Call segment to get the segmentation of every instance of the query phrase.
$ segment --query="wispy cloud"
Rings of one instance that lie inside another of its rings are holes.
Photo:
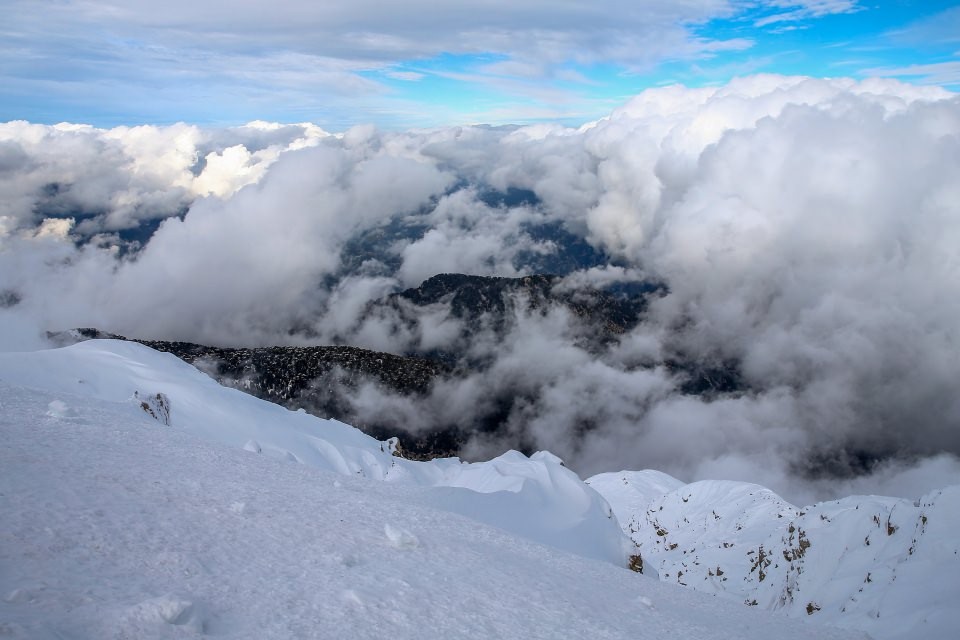
[[[755,27],[765,27],[772,24],[788,22],[798,22],[822,17],[828,15],[851,13],[865,9],[856,0],[774,0],[764,4],[776,10],[783,9],[784,11],[774,13],[758,18],[754,22]]]
[[[542,83],[573,82],[579,66],[601,63],[648,70],[667,59],[695,59],[718,51],[749,47],[749,41],[708,38],[694,32],[693,27],[733,13],[729,0],[706,0],[698,2],[604,0],[596,3],[556,3],[545,0],[471,0],[438,4],[421,0],[386,2],[370,0],[291,1],[280,10],[263,0],[246,2],[173,0],[161,6],[145,0],[12,0],[4,6],[4,26],[0,33],[0,83],[66,111],[90,112],[96,102],[113,103],[132,120],[154,121],[180,103],[182,111],[168,118],[204,121],[269,115],[284,118],[307,116],[326,121],[351,113],[356,117],[359,98],[381,95],[380,109],[397,97],[367,72],[380,70],[382,79],[412,83],[423,78],[406,64],[446,54],[500,56],[503,66],[492,75]],[[32,117],[7,105],[0,118]],[[43,85],[53,80],[60,82],[51,94]]]
[[[573,85],[581,85],[573,99],[598,103],[677,77],[728,80],[719,73],[699,73],[705,68],[757,68],[754,60],[775,61],[779,52],[803,47],[806,37],[818,43],[817,20],[863,10],[885,16],[884,8],[852,0],[601,0],[591,3],[558,3],[547,0],[461,0],[457,2],[358,0],[289,0],[280,10],[267,0],[171,0],[160,5],[146,0],[7,0],[0,30],[0,83],[7,95],[0,105],[0,119],[86,119],[102,124],[187,121],[210,123],[237,123],[261,117],[288,121],[315,120],[337,129],[370,119],[390,128],[423,124],[423,114],[465,115],[463,96],[482,96],[492,112],[530,100],[540,101],[533,110],[554,111],[547,101],[568,99]],[[927,30],[945,39],[960,12],[944,12],[945,18],[909,26],[910,38]],[[445,82],[458,84],[439,95],[431,78],[446,71]],[[796,65],[763,70],[815,74]],[[895,66],[882,56],[872,66]],[[911,59],[909,64],[929,64],[930,59]],[[869,20],[851,28],[870,28]]]
[[[924,17],[892,30],[887,34],[892,40],[914,45],[919,44],[926,46],[942,44],[960,43],[960,5]]]
[[[405,71],[392,70],[385,72],[385,75],[393,79],[411,82],[415,82],[421,80],[425,77],[425,74],[413,71]]]
[[[908,65],[900,67],[880,67],[863,69],[860,73],[866,76],[903,78],[912,78],[925,84],[948,85],[960,85],[960,60],[954,60],[937,63]]]

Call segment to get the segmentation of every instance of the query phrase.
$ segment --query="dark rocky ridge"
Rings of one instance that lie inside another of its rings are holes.
[[[283,402],[295,399],[321,376],[337,373],[340,383],[356,385],[369,378],[401,393],[425,393],[435,377],[449,373],[449,368],[440,363],[423,358],[409,357],[346,346],[333,346],[230,348],[213,347],[186,342],[144,340],[117,335],[90,328],[60,333],[48,333],[48,337],[63,344],[88,339],[115,339],[136,341],[158,351],[170,353],[216,377],[263,398]]]
[[[552,308],[563,307],[581,322],[575,337],[578,346],[596,354],[635,328],[642,320],[650,299],[666,294],[666,286],[656,282],[638,282],[614,285],[605,289],[564,287],[560,276],[540,274],[515,278],[480,276],[447,273],[430,277],[419,286],[392,295],[371,305],[374,310],[387,306],[411,325],[416,322],[419,310],[428,306],[442,304],[448,307],[450,316],[464,322],[460,345],[470,344],[481,330],[492,330],[496,337],[501,337],[510,329],[514,314],[521,312],[545,314]],[[691,355],[677,353],[668,357],[662,364],[679,378],[682,392],[689,395],[712,396],[743,391],[745,385],[736,362],[702,361]],[[485,362],[463,362],[461,350],[441,351],[419,354],[469,370],[484,367]]]
[[[494,338],[502,338],[510,329],[518,312],[545,315],[550,309],[563,308],[581,321],[576,338],[578,345],[592,352],[597,352],[635,327],[640,321],[647,307],[647,297],[661,294],[662,286],[647,284],[627,295],[617,295],[601,289],[589,288],[570,289],[560,286],[563,278],[553,275],[533,275],[516,278],[480,276],[447,273],[430,277],[419,286],[392,295],[371,305],[367,313],[381,313],[385,307],[412,327],[425,307],[445,305],[448,315],[462,322],[460,341],[450,349],[439,349],[423,355],[451,364],[473,369],[484,366],[484,362],[462,360],[465,345],[471,344],[482,331],[492,332]]]
[[[53,341],[63,344],[90,339],[115,339],[136,341],[158,351],[170,353],[206,372],[220,383],[292,409],[300,408],[319,417],[334,418],[351,424],[380,439],[398,436],[401,442],[400,449],[407,457],[424,458],[456,455],[463,442],[462,435],[450,430],[414,433],[398,424],[370,424],[358,419],[353,411],[348,395],[362,384],[376,384],[391,392],[406,396],[421,396],[428,393],[434,380],[450,374],[450,368],[439,362],[423,358],[409,357],[346,346],[271,347],[255,348],[220,348],[185,342],[142,340],[86,328],[47,334]]]
[[[515,278],[476,276],[459,274],[439,274],[428,279],[419,286],[390,296],[385,303],[396,305],[397,300],[404,300],[418,306],[442,303],[449,303],[451,315],[474,324],[485,314],[492,314],[501,319],[519,303],[532,310],[544,310],[551,305],[561,305],[580,318],[591,320],[606,333],[621,336],[636,325],[646,307],[646,297],[623,298],[596,289],[560,290],[556,287],[563,280],[557,275],[534,275]],[[657,293],[661,288],[651,284],[647,293]]]
[[[629,332],[642,320],[650,296],[662,295],[662,286],[644,283],[620,292],[559,286],[561,278],[549,274],[510,278],[441,274],[424,281],[419,287],[408,289],[371,304],[366,313],[388,312],[414,324],[425,308],[440,305],[446,313],[462,322],[462,336],[449,350],[399,355],[346,346],[219,348],[184,342],[136,340],[154,349],[173,354],[207,372],[219,382],[290,408],[301,408],[317,416],[334,418],[349,423],[380,439],[399,436],[402,453],[415,459],[459,455],[464,444],[475,434],[496,434],[507,427],[512,415],[537,398],[511,386],[494,392],[453,424],[439,420],[431,408],[439,400],[431,396],[438,381],[462,379],[485,369],[489,362],[470,360],[463,354],[482,330],[501,337],[509,331],[517,313],[543,314],[560,306],[579,319],[576,340],[582,348],[597,353]],[[706,396],[736,392],[743,387],[735,364],[708,365],[680,357],[661,363],[680,377],[682,393]],[[395,415],[389,407],[370,412],[370,407],[355,406],[355,394],[366,385],[374,385],[381,396],[405,399],[415,414]],[[81,329],[50,336],[64,343],[93,338],[127,338],[91,329]],[[584,431],[598,427],[585,417]]]

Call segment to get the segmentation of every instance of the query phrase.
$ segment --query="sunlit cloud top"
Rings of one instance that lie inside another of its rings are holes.
[[[738,75],[766,72],[819,76],[892,77],[918,83],[960,88],[960,8],[943,1],[870,2],[863,0],[606,0],[589,3],[539,0],[462,0],[454,2],[359,0],[344,1],[180,0],[158,3],[141,0],[7,0],[0,30],[0,120],[73,121],[105,126],[140,123],[236,124],[258,119],[288,122],[312,121],[334,130],[369,121],[386,128],[483,122],[495,124],[552,120],[574,124],[597,118],[645,88],[673,83],[700,86],[722,83]]]

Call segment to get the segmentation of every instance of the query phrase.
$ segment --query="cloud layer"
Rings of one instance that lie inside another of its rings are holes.
[[[460,338],[456,321],[441,304],[410,325],[394,314],[367,314],[367,303],[440,272],[519,276],[559,251],[557,232],[588,243],[611,264],[570,274],[571,283],[655,279],[668,287],[634,331],[599,354],[584,349],[580,320],[559,309],[543,315],[518,311],[507,335],[481,334],[467,348],[488,366],[414,404],[365,387],[355,401],[369,413],[403,411],[415,429],[468,420],[494,398],[512,397],[500,434],[474,439],[469,450],[482,455],[510,446],[550,448],[581,473],[652,466],[686,478],[727,477],[764,482],[797,500],[836,494],[842,480],[858,490],[913,491],[921,484],[960,481],[960,450],[960,261],[960,100],[942,91],[892,82],[753,76],[710,90],[670,87],[644,92],[603,119],[577,130],[548,125],[519,128],[470,127],[390,133],[363,126],[333,137],[312,126],[250,126],[219,131],[186,126],[113,129],[9,123],[0,127],[0,309],[4,349],[35,346],[41,330],[90,325],[129,335],[230,345],[342,341],[397,352],[438,349]],[[708,366],[733,366],[743,381],[743,391],[706,397],[687,395],[669,363],[679,357]]]
[[[371,119],[387,126],[415,126],[464,121],[512,122],[561,117],[578,123],[606,111],[628,93],[653,83],[681,78],[704,82],[731,77],[726,68],[773,69],[769,46],[794,60],[796,42],[783,43],[773,32],[814,28],[824,18],[868,9],[878,16],[847,28],[876,38],[893,11],[852,0],[600,0],[590,3],[531,0],[461,0],[454,2],[344,0],[287,0],[280,11],[264,0],[150,3],[139,0],[57,0],[9,0],[4,3],[4,29],[0,34],[0,80],[6,88],[0,119],[30,117],[46,123],[77,116],[98,124],[172,122],[178,120],[236,124],[257,116],[289,121],[318,119],[337,130]],[[846,33],[835,57],[841,62],[850,56]],[[861,66],[890,67],[882,55]],[[909,15],[930,13],[915,6]]]

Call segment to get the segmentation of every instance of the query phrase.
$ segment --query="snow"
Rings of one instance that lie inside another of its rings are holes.
[[[427,463],[405,460],[392,455],[396,442],[380,442],[337,420],[322,420],[301,411],[293,412],[236,390],[222,387],[202,372],[171,355],[155,351],[137,343],[111,340],[94,340],[59,349],[26,353],[0,354],[0,379],[16,380],[18,384],[123,404],[130,414],[145,413],[166,425],[185,430],[206,440],[258,452],[275,459],[296,461],[320,469],[395,483],[437,487],[432,500],[438,505],[578,554],[624,566],[632,544],[621,531],[606,502],[554,456],[546,452],[527,457],[512,451],[486,463],[465,464],[454,458]],[[70,408],[57,408],[56,412],[69,412]]]
[[[652,469],[642,471],[625,471],[597,475],[585,481],[607,499],[620,522],[627,522],[634,514],[643,511],[654,499],[682,486],[683,482],[664,473]]]
[[[218,386],[179,361],[134,344],[99,342],[54,351],[0,355],[0,636],[19,638],[186,638],[207,635],[235,638],[349,637],[353,638],[494,637],[557,638],[857,638],[863,635],[740,606],[636,574],[609,562],[607,504],[547,453],[531,459],[512,453],[486,465],[462,465],[454,460],[414,464],[394,458],[381,444],[344,425],[284,410]],[[547,544],[512,532],[543,533],[532,523],[542,516],[565,534]],[[512,527],[484,525],[500,496],[519,523]],[[167,397],[169,425],[142,408],[143,397]]]
[[[953,639],[960,628],[960,614],[954,604],[960,600],[960,487],[948,487],[915,501],[875,496],[854,496],[799,509],[759,485],[727,481],[704,481],[687,484],[650,471],[601,474],[586,481],[609,500],[626,532],[638,546],[646,563],[656,569],[661,579],[769,610],[781,610],[794,617],[812,618],[866,631],[879,640],[916,637]]]

